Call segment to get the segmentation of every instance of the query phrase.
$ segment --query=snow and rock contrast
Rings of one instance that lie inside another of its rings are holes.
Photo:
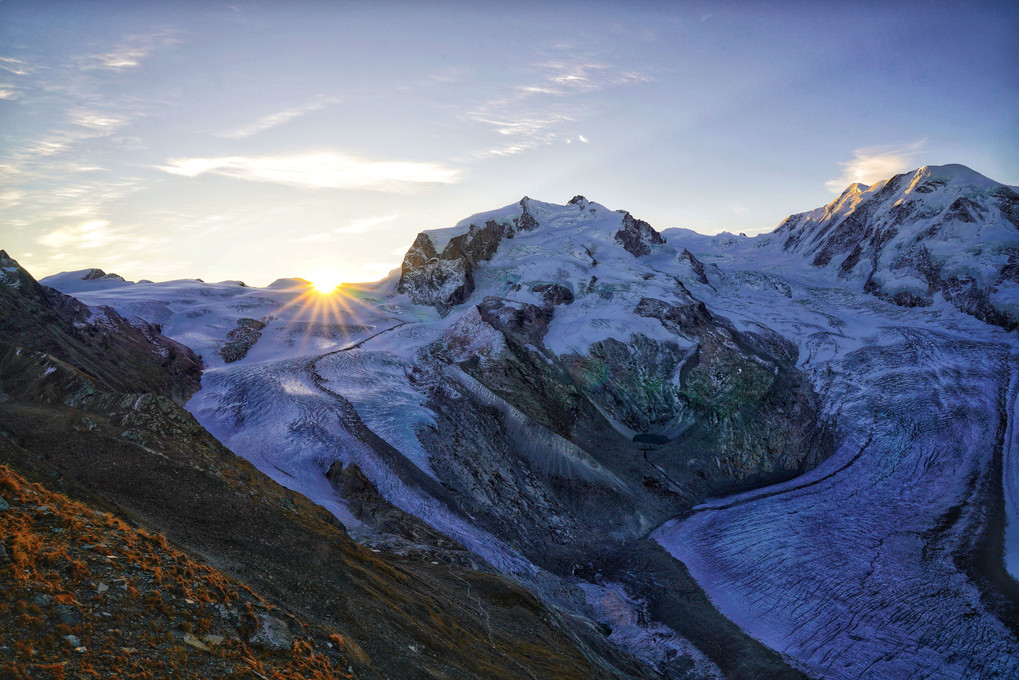
[[[190,281],[87,288],[92,281],[66,275],[43,282],[66,287],[85,302],[144,320],[202,355],[207,370],[188,408],[210,432],[270,476],[330,509],[360,542],[409,557],[500,570],[583,623],[578,626],[667,678],[1008,678],[1016,675],[1019,597],[1011,574],[1019,573],[1017,417],[1016,259],[1019,248],[1015,192],[960,166],[927,167],[868,187],[853,186],[828,207],[788,218],[774,233],[754,238],[665,230],[578,196],[562,206],[528,198],[445,229],[421,232],[392,278],[319,297],[298,279],[261,289]],[[638,671],[616,659],[620,674]]]
[[[773,236],[782,239],[782,248],[809,256],[814,266],[836,268],[841,276],[862,280],[863,290],[904,306],[929,306],[938,294],[963,311],[989,323],[1015,330],[1019,321],[1019,193],[960,165],[927,166],[869,186],[854,183],[826,207],[791,216],[780,225]]]

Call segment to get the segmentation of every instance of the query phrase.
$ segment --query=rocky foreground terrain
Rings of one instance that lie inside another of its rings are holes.
[[[1019,473],[1016,422],[1019,387],[1019,232],[1016,191],[960,166],[939,166],[848,189],[829,206],[787,218],[773,233],[754,238],[665,230],[578,196],[562,206],[529,199],[418,236],[398,270],[385,280],[321,295],[300,279],[282,279],[266,288],[196,281],[134,284],[93,269],[56,275],[39,286],[8,257],[0,287],[7,310],[43,310],[4,328],[0,455],[15,473],[116,515],[249,589],[250,615],[228,630],[213,618],[207,632],[183,615],[161,622],[166,642],[191,653],[190,635],[216,655],[271,663],[253,635],[261,615],[288,622],[291,662],[313,653],[337,672],[374,677],[1011,678],[1019,674]],[[133,392],[110,366],[110,346],[145,379]],[[72,653],[54,637],[46,661]],[[216,647],[198,633],[224,637]]]

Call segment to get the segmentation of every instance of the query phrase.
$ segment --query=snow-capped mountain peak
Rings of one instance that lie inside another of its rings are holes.
[[[564,205],[548,203],[525,197],[519,202],[497,210],[476,214],[447,229],[425,231],[420,233],[404,258],[398,291],[407,294],[415,303],[435,306],[443,315],[452,307],[465,301],[475,289],[475,272],[499,253],[504,253],[503,259],[514,260],[524,255],[528,260],[539,258],[581,260],[584,267],[595,266],[602,256],[594,254],[623,250],[632,258],[650,254],[653,246],[665,244],[665,240],[654,228],[625,211],[615,211],[578,195]]]
[[[859,280],[865,291],[906,306],[929,306],[939,293],[961,309],[985,321],[1011,329],[1019,323],[1019,205],[1019,195],[1010,187],[994,181],[962,165],[925,166],[870,185],[853,184],[827,206],[788,217],[773,233],[783,250],[809,256],[814,267],[836,267],[840,277]]]

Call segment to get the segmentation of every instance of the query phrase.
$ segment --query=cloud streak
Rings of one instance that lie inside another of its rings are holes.
[[[337,98],[329,98],[324,100],[312,103],[302,107],[298,107],[267,115],[240,129],[224,133],[219,136],[232,139],[243,139],[285,124],[311,113],[322,109],[339,101]]]
[[[467,120],[492,126],[497,133],[514,139],[515,143],[475,153],[475,158],[512,155],[535,147],[552,143],[559,139],[564,126],[590,115],[589,106],[578,106],[578,97],[608,88],[632,86],[652,79],[634,71],[623,71],[611,65],[584,59],[559,59],[535,65],[541,81],[515,87],[507,96],[487,101],[466,113]],[[566,139],[568,143],[573,141],[588,142],[583,135],[573,134]]]
[[[167,173],[187,177],[197,177],[208,173],[251,181],[272,183],[305,188],[364,190],[398,193],[408,192],[421,185],[434,183],[451,184],[461,181],[461,171],[437,163],[406,161],[377,161],[331,152],[317,152],[299,155],[255,156],[236,156],[209,158],[185,158],[168,160],[166,165],[157,167]]]
[[[825,182],[826,187],[836,193],[842,192],[849,185],[859,183],[870,185],[881,180],[911,169],[914,164],[913,159],[927,141],[923,139],[911,144],[899,146],[881,146],[856,149],[851,160],[839,163],[843,173],[838,177]]]
[[[137,68],[154,52],[161,48],[176,44],[180,41],[175,37],[166,33],[156,33],[158,34],[130,37],[122,44],[107,52],[89,55],[78,59],[77,63],[82,71],[101,70],[115,72],[122,72]]]
[[[14,75],[27,75],[29,72],[28,66],[22,61],[18,59],[9,57],[0,57],[0,69]]]
[[[93,111],[87,111],[79,110],[71,113],[71,122],[76,125],[104,134],[109,134],[126,124],[127,120],[125,117],[119,116],[112,114],[104,114]]]

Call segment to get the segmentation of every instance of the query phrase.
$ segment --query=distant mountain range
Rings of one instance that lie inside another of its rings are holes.
[[[927,166],[869,186],[853,185],[828,206],[789,217],[772,233],[752,238],[665,230],[578,196],[562,206],[526,198],[445,229],[421,232],[392,277],[323,296],[299,279],[283,279],[266,288],[194,280],[132,283],[95,269],[34,280],[4,253],[1,268],[0,458],[17,474],[124,517],[250,588],[260,599],[244,620],[211,626],[243,656],[303,678],[293,660],[313,654],[295,642],[290,657],[259,642],[269,616],[336,670],[362,677],[899,678],[1012,678],[1019,674],[1019,437],[1015,435],[1019,373],[1019,194],[962,166]],[[191,645],[177,615],[163,615],[165,647]],[[94,629],[83,627],[79,642],[100,650]],[[21,663],[37,658],[8,645]],[[9,619],[24,638],[31,624]]]

